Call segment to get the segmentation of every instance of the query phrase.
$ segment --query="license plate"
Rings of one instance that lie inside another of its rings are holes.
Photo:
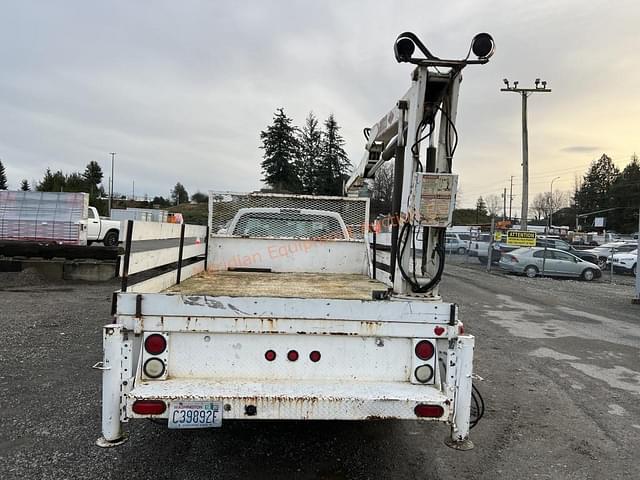
[[[222,406],[221,402],[215,402],[207,401],[205,402],[176,402],[170,404],[168,424],[168,428],[174,429],[195,428],[202,428],[221,427],[222,419]]]

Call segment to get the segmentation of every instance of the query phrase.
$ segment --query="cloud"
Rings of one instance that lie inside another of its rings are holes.
[[[601,150],[601,147],[596,146],[580,145],[571,146],[563,147],[561,151],[569,153],[576,153],[580,154],[585,153],[590,153]]]

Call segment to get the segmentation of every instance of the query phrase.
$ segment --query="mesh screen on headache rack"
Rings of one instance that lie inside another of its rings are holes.
[[[368,223],[368,215],[369,199],[365,198],[336,197],[261,193],[242,193],[209,191],[210,230],[212,234],[221,233],[232,233],[225,231],[238,211],[243,208],[277,208],[318,210],[334,212],[340,215],[346,225],[350,237],[356,239],[362,239]]]

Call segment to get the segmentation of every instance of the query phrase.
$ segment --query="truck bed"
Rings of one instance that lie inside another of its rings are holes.
[[[243,297],[265,297],[329,299],[364,300],[371,300],[373,291],[384,291],[388,289],[384,283],[371,279],[367,276],[355,274],[298,273],[249,272],[233,271],[217,271],[213,272],[203,272],[165,290],[165,293],[173,293],[185,295],[197,295]]]

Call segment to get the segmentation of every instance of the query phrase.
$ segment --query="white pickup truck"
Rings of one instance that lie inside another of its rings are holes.
[[[87,230],[87,244],[90,244],[94,242],[101,242],[106,246],[118,246],[120,230],[120,221],[105,219],[107,218],[101,218],[96,208],[90,206],[88,207]]]
[[[368,420],[388,418],[443,422],[451,426],[451,441],[458,445],[469,440],[473,337],[465,335],[455,305],[442,300],[393,296],[388,285],[371,277],[374,267],[367,237],[368,199],[250,194],[210,204],[210,231],[219,232],[219,226],[229,224],[225,232],[209,235],[206,242],[190,246],[166,248],[164,253],[130,253],[125,260],[123,289],[115,295],[114,323],[104,327],[104,359],[96,368],[103,369],[103,416],[101,446],[116,445],[125,438],[124,423],[147,418],[165,420],[169,429],[217,427],[235,419],[276,420]],[[159,265],[180,258],[180,269],[128,286],[128,276],[153,265],[152,254]],[[127,242],[149,238],[146,230],[155,229],[155,237],[172,238],[181,225],[133,223]],[[202,236],[204,227],[185,225],[182,238]],[[185,267],[187,257],[196,261]]]

